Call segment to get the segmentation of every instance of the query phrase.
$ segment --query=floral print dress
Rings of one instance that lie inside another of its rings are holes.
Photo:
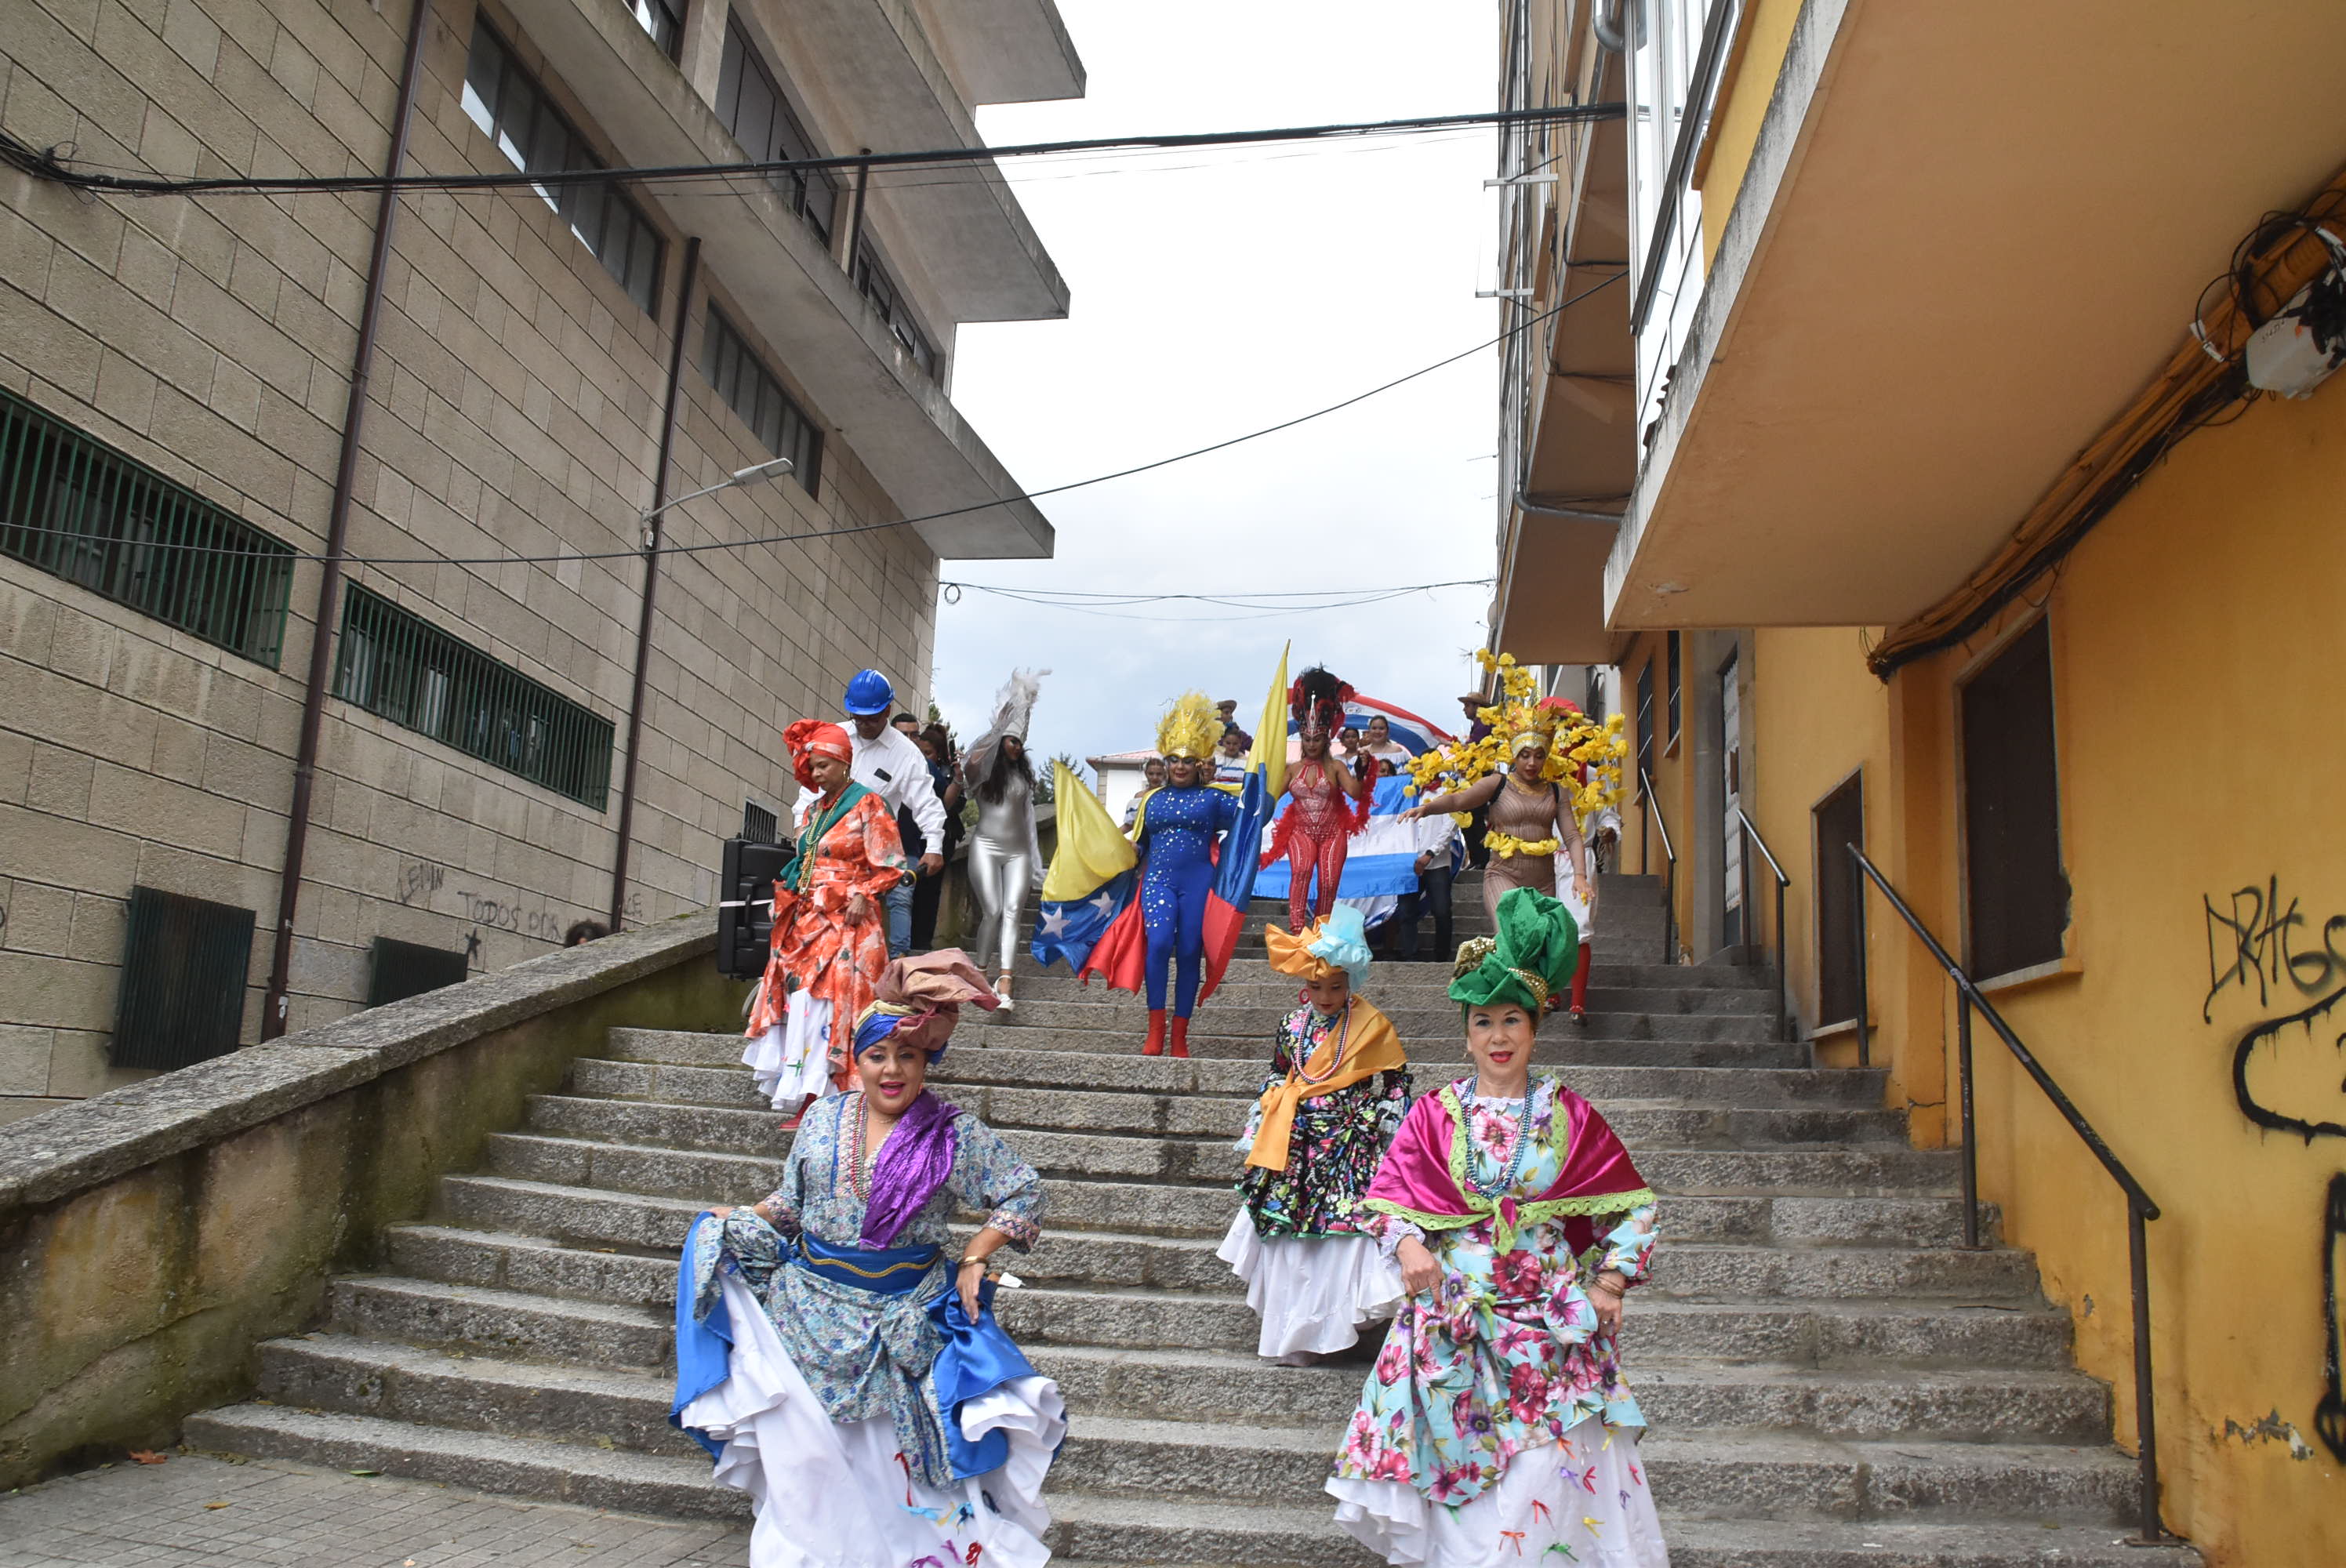
[[[1247,1166],[1235,1186],[1258,1234],[1264,1237],[1323,1237],[1361,1234],[1361,1202],[1410,1104],[1411,1075],[1406,1069],[1392,1069],[1319,1097],[1303,1099],[1296,1110],[1286,1167],[1278,1171]],[[1251,1152],[1261,1121],[1260,1095],[1287,1080],[1298,1063],[1309,1062],[1341,1022],[1341,1013],[1324,1014],[1306,1004],[1282,1020],[1274,1041],[1270,1065],[1237,1148],[1241,1156]]]
[[[776,914],[770,961],[751,1004],[743,1060],[776,1108],[793,1108],[805,1097],[846,1084],[846,1038],[888,962],[885,899],[911,869],[893,815],[877,795],[865,790],[836,816],[819,806],[801,840],[801,854],[810,857],[799,891],[776,883]],[[861,892],[867,905],[862,919],[850,919],[847,906]]]
[[[1396,1562],[1466,1563],[1542,1556],[1556,1543],[1570,1562],[1649,1565],[1668,1562],[1633,1441],[1645,1421],[1624,1376],[1615,1339],[1598,1335],[1596,1315],[1582,1287],[1603,1269],[1617,1270],[1632,1282],[1645,1280],[1657,1235],[1653,1205],[1628,1211],[1599,1243],[1576,1257],[1561,1219],[1525,1227],[1500,1252],[1490,1219],[1434,1233],[1380,1211],[1364,1215],[1362,1227],[1389,1251],[1412,1236],[1431,1248],[1443,1271],[1433,1295],[1409,1298],[1396,1316],[1348,1428],[1330,1483],[1344,1529]],[[1478,1190],[1527,1204],[1558,1178],[1556,1079],[1535,1076],[1526,1101],[1479,1099],[1472,1077],[1451,1086],[1464,1112],[1468,1172]],[[1515,1144],[1530,1139],[1518,1166]]]

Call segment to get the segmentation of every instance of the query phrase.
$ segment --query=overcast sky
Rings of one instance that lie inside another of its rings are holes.
[[[1497,330],[1494,301],[1478,299],[1495,133],[1477,129],[1408,138],[1196,151],[1070,164],[1032,159],[1007,169],[1026,212],[1073,290],[1068,321],[969,326],[960,331],[952,395],[966,418],[1025,486],[1040,489],[1213,443],[1327,405],[1483,341]],[[1374,587],[1489,575],[1494,565],[1496,357],[1488,351],[1325,419],[1219,453],[1039,503],[1058,531],[1052,561],[945,563],[946,577],[1023,587],[1176,592]],[[1200,0],[1171,9],[1117,0],[1058,0],[1089,76],[1086,99],[981,110],[980,128],[993,143],[1370,120],[1492,108],[1496,81],[1495,6],[1456,0]],[[1321,661],[1363,691],[1449,725],[1482,638],[1490,590],[1474,586],[1414,596],[1367,609],[1238,619],[1228,608],[1151,606],[1106,617],[970,594],[938,609],[936,698],[966,740],[985,724],[994,693],[1013,665],[1049,667],[1031,739],[1040,752],[1083,756],[1151,745],[1157,716],[1186,687],[1239,699],[1250,728],[1283,640],[1293,638],[1293,668]]]

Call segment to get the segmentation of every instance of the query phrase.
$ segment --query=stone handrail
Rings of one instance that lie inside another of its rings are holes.
[[[317,1314],[331,1273],[369,1262],[383,1225],[426,1213],[440,1175],[474,1164],[488,1135],[518,1124],[529,1095],[558,1089],[573,1058],[598,1048],[609,1027],[738,1028],[742,988],[715,973],[713,919],[705,911],[559,952],[0,1126],[0,1490],[72,1463],[170,1442],[186,1414],[242,1396],[252,1385],[260,1341],[304,1328]]]

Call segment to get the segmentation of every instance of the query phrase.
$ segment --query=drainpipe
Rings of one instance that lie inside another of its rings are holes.
[[[679,412],[681,371],[691,299],[697,281],[701,240],[695,235],[687,239],[672,342],[664,416],[657,461],[651,514],[645,522],[642,549],[645,567],[629,709],[627,745],[624,759],[608,924],[615,932],[621,929],[629,864],[636,789],[664,514],[673,442]]]
[[[381,194],[346,409],[337,475],[332,503],[297,753],[270,969],[260,1023],[260,1038],[267,1041],[285,1033],[290,1003],[290,965],[314,783],[355,473],[362,441],[385,277],[398,211],[397,188],[387,185]],[[405,159],[432,0],[414,0],[385,170],[386,178],[396,178]]]

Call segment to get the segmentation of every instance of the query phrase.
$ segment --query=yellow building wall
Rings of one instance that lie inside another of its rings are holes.
[[[2065,863],[2074,890],[2066,971],[1992,999],[2165,1211],[2149,1228],[2154,1356],[2167,1519],[2221,1568],[2310,1568],[2346,1562],[2346,1408],[2338,1400],[2323,1257],[2346,1272],[2346,923],[2345,745],[2324,703],[2346,645],[2346,383],[2301,402],[2263,402],[2231,426],[2196,433],[2079,546],[2042,603],[2050,617]],[[2037,608],[2024,603],[1964,647],[1905,668],[1885,687],[1864,670],[1856,630],[1760,632],[1755,680],[1758,821],[1773,844],[1813,846],[1807,810],[1860,761],[1867,768],[1867,851],[1952,950],[1964,932],[1955,728],[1958,681]],[[2048,1296],[2073,1314],[2080,1365],[2115,1388],[2122,1447],[2134,1433],[2126,1207],[2116,1187],[1984,1026],[1974,1032],[1982,1194],[2004,1210],[2005,1240],[2036,1254]],[[1892,1104],[1912,1107],[1917,1142],[1939,1140],[1939,1105],[1952,1105],[1953,991],[1877,897],[1869,906],[1876,1060],[1892,1068]],[[1794,986],[1813,1017],[1813,849],[1790,899]],[[2260,1128],[2238,1102],[2234,1061],[2246,1049],[2249,1097],[2299,1130]]]
[[[1695,184],[1703,193],[1702,228],[1706,267],[1714,255],[1744,176],[1802,5],[1802,0],[1753,0],[1738,26],[1743,35],[1714,105],[1709,158],[1698,169]]]
[[[1668,838],[1681,858],[1672,885],[1678,941],[1683,948],[1690,925],[1693,877],[1686,859],[1690,848],[1691,737],[1670,731],[1668,633],[1639,633],[1618,657],[1617,666],[1622,673],[1621,704],[1628,720],[1625,732],[1631,748],[1625,765],[1624,840],[1621,871],[1662,878],[1669,874],[1664,840]],[[1654,796],[1665,830],[1658,831],[1653,815],[1637,798],[1637,677],[1650,658],[1653,670]],[[1679,701],[1682,718],[1687,710],[1685,692]],[[1681,681],[1688,678],[1682,658]]]

